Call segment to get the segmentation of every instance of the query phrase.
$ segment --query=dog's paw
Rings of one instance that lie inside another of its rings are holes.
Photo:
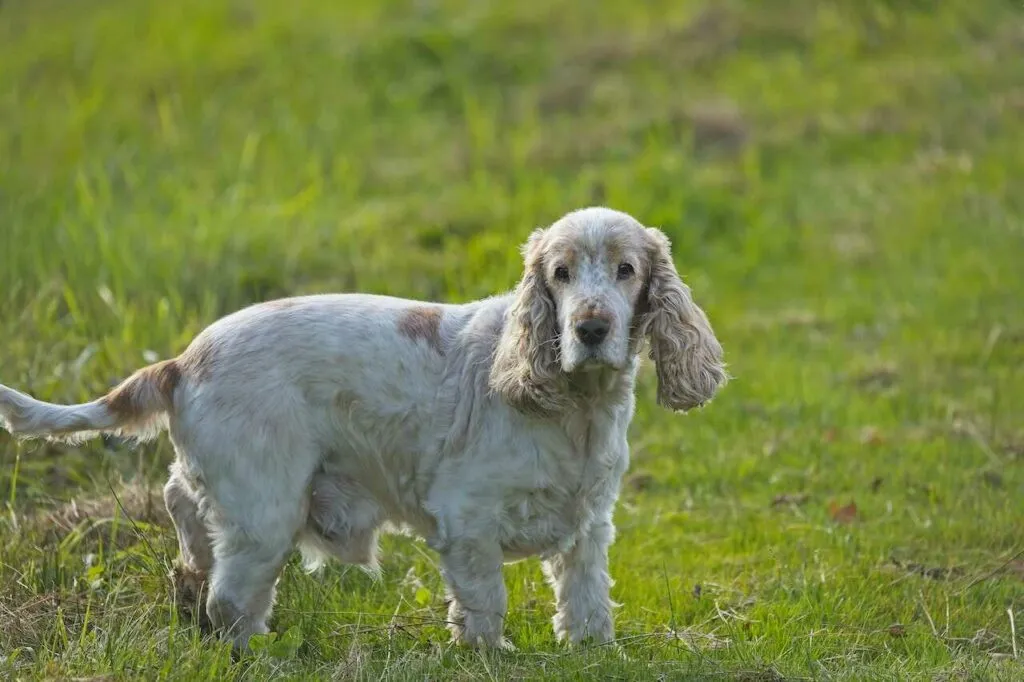
[[[496,642],[487,641],[481,638],[470,640],[464,637],[453,637],[450,643],[454,646],[464,649],[468,649],[480,651],[497,651],[505,653],[515,653],[519,649],[507,638],[503,637]]]
[[[206,610],[206,574],[189,568],[179,563],[175,563],[170,574],[174,599],[180,615],[187,620],[196,624],[204,634],[212,633],[213,627]]]
[[[456,624],[449,623],[449,629],[452,635],[452,643],[460,647],[479,650],[486,650],[512,652],[517,650],[514,644],[499,633],[489,632],[478,632],[472,635],[462,623]]]

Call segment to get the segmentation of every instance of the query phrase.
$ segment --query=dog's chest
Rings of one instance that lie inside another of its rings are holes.
[[[507,498],[499,529],[501,544],[507,559],[516,559],[528,556],[568,550],[574,542],[579,528],[579,504],[570,490],[546,488],[518,493]]]
[[[577,423],[568,423],[556,432],[541,435],[535,443],[538,458],[534,483],[511,488],[506,495],[500,530],[502,546],[508,559],[570,551],[581,531],[585,532],[597,515],[608,512],[615,499],[628,454],[615,441],[611,429],[582,420]]]

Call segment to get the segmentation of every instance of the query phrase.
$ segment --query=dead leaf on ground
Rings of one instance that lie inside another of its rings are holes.
[[[865,445],[877,446],[884,442],[884,438],[881,432],[877,427],[871,426],[865,426],[860,433],[860,442]]]
[[[805,493],[786,493],[782,494],[779,494],[774,497],[771,504],[772,507],[778,507],[786,505],[800,506],[806,503],[809,499],[809,495]]]
[[[890,636],[897,637],[901,637],[905,636],[906,632],[905,628],[902,624],[898,623],[894,623],[887,628],[887,631]]]
[[[833,500],[829,505],[829,516],[835,523],[844,524],[849,524],[855,521],[859,518],[858,508],[855,502],[851,500],[848,504],[841,506]]]

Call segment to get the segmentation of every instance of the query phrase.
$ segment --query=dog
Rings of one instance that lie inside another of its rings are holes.
[[[533,231],[522,249],[525,270],[513,292],[464,304],[446,304],[367,294],[328,294],[286,298],[257,304],[221,318],[201,332],[180,356],[142,368],[98,400],[68,407],[44,402],[0,385],[0,424],[17,437],[80,441],[106,432],[145,441],[167,430],[176,454],[163,493],[180,545],[175,569],[180,579],[205,588],[208,625],[240,650],[254,633],[267,633],[279,573],[296,546],[312,571],[329,557],[377,571],[377,539],[382,530],[416,534],[438,553],[449,600],[448,623],[454,641],[471,646],[503,647],[507,599],[502,564],[538,555],[555,596],[555,638],[572,644],[615,639],[607,555],[614,538],[613,512],[629,459],[627,431],[635,410],[634,388],[644,343],[656,368],[658,404],[683,413],[707,403],[728,380],[721,344],[675,268],[667,236],[620,211],[593,206],[568,213],[548,227]]]

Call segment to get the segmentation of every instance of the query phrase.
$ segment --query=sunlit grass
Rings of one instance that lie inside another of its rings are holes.
[[[1024,175],[1024,9],[999,1],[934,3],[836,0],[773,6],[751,1],[482,4],[447,2],[323,3],[12,0],[0,14],[0,381],[56,402],[91,398],[154,357],[170,357],[215,318],[256,300],[297,293],[356,290],[458,302],[512,287],[520,271],[518,246],[531,229],[581,205],[605,202],[670,233],[678,263],[723,341],[735,380],[707,410],[680,418],[656,408],[650,372],[644,373],[612,559],[621,647],[567,653],[552,641],[550,595],[534,561],[508,567],[509,634],[519,653],[482,655],[449,648],[436,557],[419,542],[388,538],[381,581],[338,565],[312,577],[290,564],[282,580],[272,642],[240,662],[178,618],[165,574],[177,549],[158,492],[171,452],[166,441],[134,451],[112,441],[76,449],[0,439],[0,488],[7,503],[0,545],[0,673],[17,677],[438,679],[569,678],[1020,678],[1008,610],[1016,612],[1018,657],[1024,645],[1024,388],[1024,199],[1017,180]]]

